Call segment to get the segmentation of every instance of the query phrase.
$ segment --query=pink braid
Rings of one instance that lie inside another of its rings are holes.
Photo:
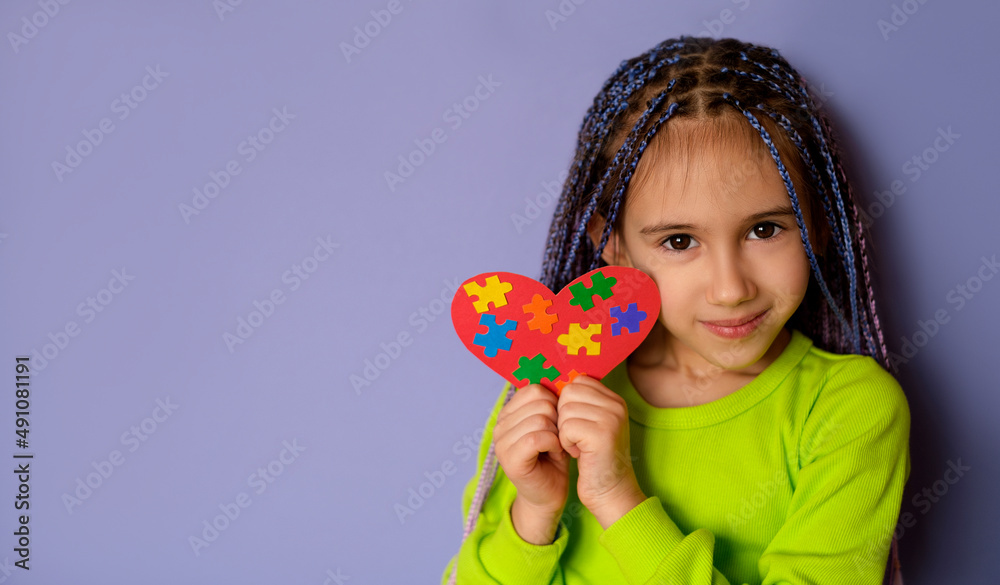
[[[859,244],[859,254],[861,258],[864,289],[866,293],[873,328],[876,334],[877,346],[872,348],[872,352],[878,361],[884,366],[888,366],[888,352],[884,340],[875,304],[875,300],[870,281],[868,253],[864,227],[860,221],[858,210],[850,183],[847,179],[841,163],[842,157],[836,151],[836,179],[846,188],[846,203],[852,219],[852,225],[856,227],[856,234]],[[904,585],[898,553],[898,542],[894,532],[891,542],[891,563],[882,582],[886,585]],[[829,125],[827,117],[821,113],[820,117],[824,131],[832,137],[832,129]],[[830,141],[835,145],[839,145],[838,141]]]

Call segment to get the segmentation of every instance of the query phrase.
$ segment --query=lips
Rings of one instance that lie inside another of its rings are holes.
[[[748,317],[724,321],[702,321],[702,324],[710,331],[717,336],[728,339],[739,339],[748,336],[753,333],[763,320],[768,310],[762,312]],[[734,325],[722,325],[726,323],[730,323]]]
[[[703,321],[704,323],[720,327],[733,327],[745,324],[755,319],[764,313],[766,310],[742,318],[726,320],[712,321]]]

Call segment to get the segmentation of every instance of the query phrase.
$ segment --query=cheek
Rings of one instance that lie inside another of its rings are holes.
[[[791,246],[783,253],[772,258],[765,270],[775,296],[792,300],[800,300],[804,295],[809,282],[811,267],[800,241],[797,246]]]
[[[672,320],[676,320],[677,316],[687,314],[693,314],[693,308],[698,295],[696,288],[692,286],[690,278],[684,278],[682,274],[677,274],[678,271],[671,271],[662,266],[652,266],[647,264],[637,267],[653,279],[658,288],[661,304],[659,321],[666,323]]]

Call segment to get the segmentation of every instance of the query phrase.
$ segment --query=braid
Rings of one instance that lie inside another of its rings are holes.
[[[578,134],[577,147],[550,226],[541,269],[541,283],[558,292],[577,277],[604,264],[600,258],[613,230],[619,226],[631,179],[642,156],[663,123],[673,118],[705,121],[732,115],[753,127],[776,165],[790,200],[812,272],[804,300],[787,323],[812,339],[817,347],[835,353],[852,353],[871,356],[888,370],[888,357],[872,288],[868,242],[829,120],[817,105],[803,77],[775,50],[730,38],[718,39],[683,36],[663,41],[645,53],[622,61],[603,85],[586,112]],[[463,541],[472,531],[496,475],[494,447],[490,445],[468,514]],[[902,584],[895,533],[882,583]],[[605,220],[600,241],[595,243],[587,233],[595,214]],[[811,211],[808,226],[799,197],[803,198]],[[513,395],[513,385],[504,396],[505,405]],[[819,244],[814,251],[810,232]]]
[[[649,109],[642,114],[629,135],[630,141],[616,152],[614,163],[607,168],[597,187],[590,196],[581,218],[576,223],[578,228],[574,231],[567,257],[562,267],[555,266],[559,280],[568,282],[573,279],[582,267],[582,259],[577,259],[577,252],[588,222],[598,203],[598,195],[613,170],[618,167],[634,141],[634,134],[645,122],[653,111]],[[610,107],[600,110],[600,122],[596,129],[598,133],[597,145],[602,145],[611,130],[610,115],[617,116],[629,109],[628,98],[644,86],[645,81],[652,78],[661,67],[675,63],[680,59],[676,54],[657,64],[643,74],[643,65],[651,64],[656,52],[649,58],[628,70],[628,83],[619,82],[611,85],[611,96],[614,100]],[[588,175],[601,150],[594,147],[587,158],[587,167]],[[557,284],[555,290],[563,288]],[[673,87],[673,80],[667,90]],[[676,47],[676,43],[667,46]],[[628,63],[624,62],[622,68]]]
[[[825,133],[832,138],[830,142],[833,146],[831,154],[837,174],[837,179],[845,186],[847,193],[847,205],[851,214],[850,222],[856,229],[864,288],[860,289],[867,308],[865,315],[871,319],[871,327],[875,332],[875,337],[871,336],[866,319],[862,321],[864,328],[869,349],[868,354],[876,358],[882,366],[888,369],[888,351],[885,344],[870,282],[869,258],[864,226],[859,219],[859,212],[852,190],[841,163],[841,157],[837,147],[837,143],[832,139],[834,134],[826,116],[820,110],[818,118]]]
[[[687,44],[683,39],[679,41],[669,40],[659,44],[644,55],[624,61],[606,82],[586,114],[579,135],[577,152],[554,215],[557,220],[552,223],[540,281],[554,291],[561,289],[559,282],[568,282],[566,275],[581,269],[576,260],[576,248],[580,243],[579,239],[571,246],[569,239],[569,230],[582,202],[598,194],[588,192],[588,184],[596,162],[611,130],[611,125],[629,106],[627,101],[662,65],[656,60],[665,55],[668,60]]]
[[[722,95],[724,100],[729,101],[747,117],[751,124],[761,135],[763,140],[768,147],[780,173],[790,197],[797,224],[800,230],[801,236],[813,273],[817,278],[821,290],[829,302],[831,308],[840,320],[845,321],[830,293],[823,278],[816,259],[808,236],[808,232],[794,187],[780,156],[767,130],[762,127],[758,119],[733,96],[727,92]]]
[[[803,140],[786,116],[779,113],[765,112],[774,119],[790,137],[803,156],[805,164],[808,168],[810,180],[818,189],[823,198],[822,202],[828,223],[833,231],[833,242],[839,257],[844,258],[846,254],[843,247],[839,224],[835,219],[828,194],[819,177],[820,175],[807,149],[803,145]]]
[[[631,153],[633,141],[629,140],[621,149],[630,151],[629,157],[631,161],[626,174],[622,179],[622,185],[615,193],[612,203],[610,216],[605,225],[598,250],[603,250],[611,233],[611,228],[615,224],[627,184],[635,170],[637,163],[648,145],[649,141],[662,123],[676,112],[679,105],[675,102],[671,104],[644,136],[635,153]],[[676,78],[669,85],[667,90],[658,95],[642,118],[645,122],[645,114],[649,114],[661,107],[666,94],[672,89]],[[597,252],[589,269],[596,268],[600,260],[600,256]]]
[[[848,185],[836,154],[827,144],[835,144],[827,119],[817,116],[818,111],[800,76],[789,73],[783,76],[787,79],[798,79],[796,91],[800,99],[794,98],[772,81],[759,79],[801,107],[796,111],[797,116],[810,124],[818,141],[820,153],[826,164],[827,176],[836,199],[839,221],[834,218],[822,180],[816,182],[816,177],[811,175],[823,198],[822,203],[836,244],[835,249],[843,260],[850,288],[846,295],[851,303],[852,324],[849,329],[849,338],[846,331],[832,333],[828,322],[821,329],[833,337],[826,337],[822,342],[842,353],[862,353],[858,336],[858,297],[865,294],[857,291],[857,271],[851,239],[849,223],[857,226],[856,208],[852,200],[846,204],[854,211],[850,221],[844,211],[845,204],[840,192],[840,185]],[[778,71],[777,62],[769,68],[750,59],[745,52],[740,52],[741,60],[752,64],[764,71]],[[796,144],[804,161],[812,162],[809,151]],[[871,339],[866,318],[861,325],[866,338]],[[835,303],[830,302],[829,308],[842,320],[841,314]],[[819,277],[820,288],[826,293],[821,277],[814,269],[814,273]],[[771,49],[768,54],[777,58],[777,52]],[[789,133],[793,140],[799,132]],[[745,75],[760,78],[755,74]],[[867,257],[862,261],[867,266]],[[837,274],[834,278],[838,280],[841,275]],[[874,348],[869,344],[869,351]],[[817,117],[823,119],[821,124]],[[845,323],[843,329],[848,329]]]

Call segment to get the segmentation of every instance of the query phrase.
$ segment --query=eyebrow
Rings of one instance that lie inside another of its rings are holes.
[[[684,223],[661,223],[644,227],[639,231],[643,235],[648,235],[677,230],[697,230],[702,229],[695,225]],[[770,217],[785,216],[794,216],[794,212],[790,206],[785,205],[777,207],[747,216],[743,221],[745,223],[753,222]]]

